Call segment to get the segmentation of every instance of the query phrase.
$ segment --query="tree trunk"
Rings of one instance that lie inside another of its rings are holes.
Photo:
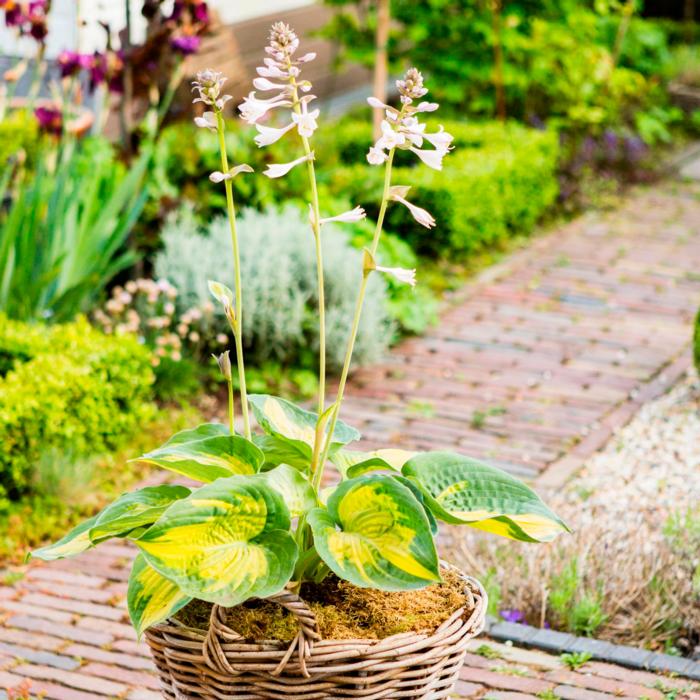
[[[493,79],[495,91],[496,103],[496,113],[499,120],[504,122],[507,116],[506,111],[506,104],[504,82],[504,62],[502,40],[502,0],[492,0],[493,40],[494,62],[494,74]]]
[[[373,95],[383,102],[387,102],[388,60],[387,48],[391,18],[390,5],[390,0],[377,0],[377,21],[375,41],[375,58],[373,88]],[[374,138],[379,138],[381,131],[381,123],[384,113],[380,110],[373,110]]]

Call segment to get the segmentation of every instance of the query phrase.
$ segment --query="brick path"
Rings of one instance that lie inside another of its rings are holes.
[[[361,431],[370,444],[380,446],[388,442],[420,449],[453,449],[481,458],[526,477],[538,478],[541,485],[559,485],[609,438],[614,428],[628,421],[642,403],[669,388],[688,367],[692,315],[700,303],[700,189],[697,185],[671,184],[636,194],[614,213],[585,216],[533,242],[529,247],[460,292],[455,306],[444,315],[439,326],[423,337],[403,342],[384,363],[358,372],[342,416]]]
[[[459,294],[437,330],[399,346],[386,363],[358,373],[343,417],[362,428],[369,444],[387,442],[426,449],[453,448],[486,458],[548,484],[560,483],[648,398],[668,387],[687,366],[691,316],[700,301],[700,187],[670,184],[637,194],[615,213],[584,217],[538,240]],[[137,700],[159,698],[144,644],[138,644],[128,622],[123,599],[133,548],[115,541],[72,560],[29,566],[21,580],[0,586],[0,689],[31,680],[31,693],[53,700],[84,700],[116,697]],[[700,700],[700,691],[689,681],[593,662],[570,672],[556,656],[477,639],[473,644],[457,690],[459,698],[601,700],[614,698]],[[492,648],[487,657],[476,653],[484,642]]]

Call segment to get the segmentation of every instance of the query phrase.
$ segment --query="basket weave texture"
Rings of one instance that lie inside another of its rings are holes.
[[[179,700],[201,699],[218,700],[317,700],[338,698],[436,700],[450,697],[466,654],[467,642],[483,630],[487,599],[483,587],[475,580],[463,575],[467,603],[431,634],[402,633],[379,640],[323,640],[319,633],[314,614],[298,596],[286,591],[266,599],[287,608],[298,620],[299,630],[292,643],[273,640],[253,642],[247,640],[226,625],[226,608],[212,607],[209,631],[190,628],[173,619],[147,629],[146,636],[160,676],[164,697]]]

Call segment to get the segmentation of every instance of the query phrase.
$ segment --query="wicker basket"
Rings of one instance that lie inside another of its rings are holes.
[[[173,619],[151,628],[145,633],[161,679],[164,697],[181,700],[206,698],[213,700],[315,700],[341,698],[435,700],[449,697],[463,663],[468,640],[480,633],[484,625],[487,598],[482,586],[473,579],[464,576],[467,603],[431,634],[402,633],[380,640],[322,640],[313,613],[299,597],[286,591],[267,599],[279,604],[294,614],[299,624],[299,632],[291,644],[278,641],[249,642],[227,626],[226,609],[213,606],[208,632],[192,629]]]

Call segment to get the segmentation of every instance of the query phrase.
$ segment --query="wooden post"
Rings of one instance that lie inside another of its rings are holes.
[[[387,101],[388,61],[388,54],[387,49],[391,19],[390,0],[377,0],[377,22],[375,38],[375,58],[373,88],[373,95],[383,102]],[[381,134],[381,122],[384,116],[382,110],[373,110],[374,136],[376,140]]]

